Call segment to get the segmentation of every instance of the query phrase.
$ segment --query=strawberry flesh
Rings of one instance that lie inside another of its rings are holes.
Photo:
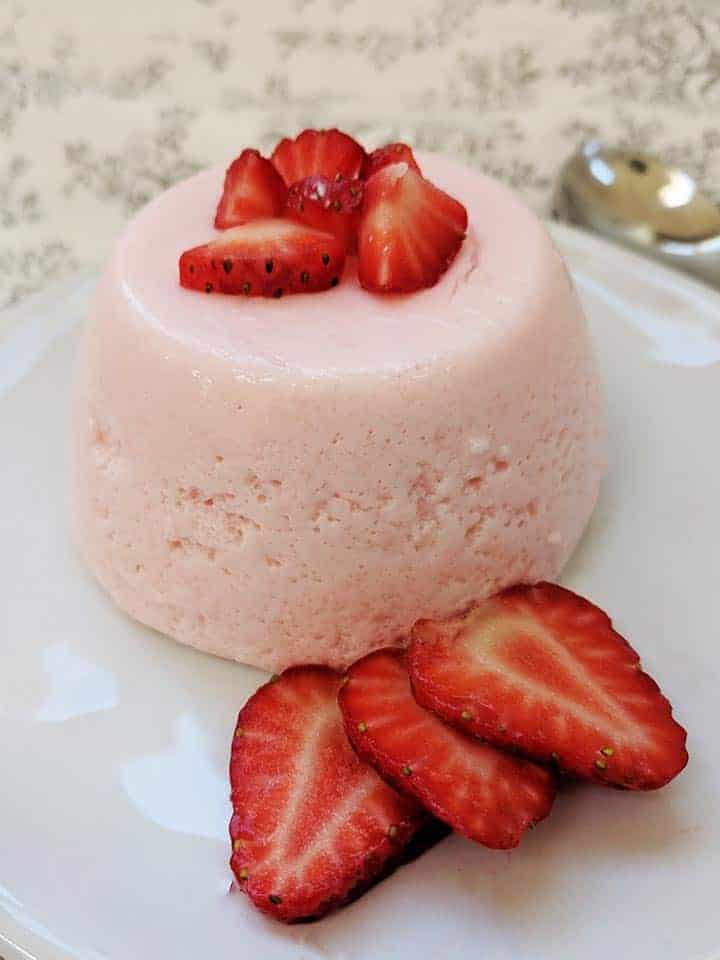
[[[404,162],[418,173],[422,172],[410,147],[402,141],[385,145],[375,150],[366,157],[362,172],[362,177],[367,180],[385,166],[400,162]]]
[[[297,221],[332,234],[340,240],[349,252],[356,246],[356,238],[363,198],[364,185],[362,180],[330,179],[321,175],[313,175],[293,184],[288,191],[286,210],[286,215]]]
[[[366,656],[351,667],[339,696],[347,733],[356,750],[392,785],[420,801],[427,810],[461,834],[489,847],[503,849],[517,846],[523,832],[548,815],[556,795],[552,773],[532,763],[507,754],[471,738],[447,725],[417,703],[412,694],[404,653],[395,649],[384,649]]]
[[[224,231],[215,241],[184,251],[179,260],[180,284],[190,290],[280,298],[283,294],[323,291],[338,284],[345,265],[345,247],[335,236],[283,219],[262,219]]]
[[[332,180],[338,176],[350,180],[358,178],[366,155],[363,147],[347,134],[337,129],[320,130],[306,129],[294,139],[284,138],[277,145],[272,155],[272,162],[288,187],[300,180],[312,175],[320,175]]]
[[[458,201],[432,184],[406,163],[395,163],[383,167],[366,182],[364,206],[358,234],[358,272],[361,285],[369,291],[385,293],[409,293],[435,284],[451,264],[462,244],[467,228],[467,211]]]
[[[230,765],[233,814],[230,824],[232,847],[231,866],[238,883],[259,909],[287,923],[321,916],[350,899],[379,878],[428,819],[417,803],[396,792],[354,753],[346,737],[337,700],[341,677],[325,667],[292,668],[258,690],[241,710],[233,740]]]
[[[581,777],[627,789],[646,790],[662,787],[683,769],[687,761],[685,730],[672,718],[672,708],[653,680],[641,670],[639,657],[625,639],[615,632],[607,615],[590,602],[555,584],[541,583],[535,586],[517,586],[481,603],[463,615],[444,621],[419,621],[413,629],[409,653],[409,668],[415,697],[424,705],[457,727],[501,747],[517,750],[535,759],[555,763],[563,770]]]
[[[226,171],[223,193],[217,208],[214,224],[217,229],[227,229],[255,219],[275,217],[281,214],[287,194],[287,190],[283,180],[271,162],[254,149],[245,149]]]

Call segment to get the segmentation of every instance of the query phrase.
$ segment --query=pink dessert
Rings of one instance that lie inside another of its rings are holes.
[[[443,618],[514,583],[555,579],[575,546],[595,505],[603,464],[603,419],[597,373],[580,305],[561,259],[539,221],[504,186],[441,157],[418,156],[424,174],[468,208],[469,232],[454,262],[433,288],[405,296],[372,295],[355,283],[352,258],[338,287],[327,292],[270,299],[198,294],[177,285],[177,256],[212,236],[212,215],[222,190],[223,169],[208,170],[169,190],[140,212],[124,231],[97,291],[78,365],[75,492],[81,545],[91,569],[116,602],[134,618],[201,650],[275,671],[302,662],[343,668],[371,650],[403,641],[418,618]]]

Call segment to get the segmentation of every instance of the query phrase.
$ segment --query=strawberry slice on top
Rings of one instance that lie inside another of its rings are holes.
[[[385,166],[395,163],[404,162],[418,173],[422,173],[420,167],[416,160],[412,150],[407,144],[400,142],[388,144],[376,149],[366,157],[362,171],[362,177],[367,180]]]
[[[280,215],[284,207],[287,191],[284,182],[271,162],[254,149],[245,149],[233,162],[226,171],[223,193],[217,207],[214,224],[217,229],[227,229],[255,219],[274,217]]]
[[[555,584],[513,587],[481,603],[463,615],[444,621],[420,621],[413,628],[408,660],[413,690],[419,702],[456,726],[501,747],[514,749],[581,777],[627,789],[644,790],[659,788],[674,778],[687,764],[686,732],[672,717],[672,708],[655,683],[640,667],[639,657],[623,637],[616,633],[608,616],[592,603]]]
[[[358,274],[361,285],[367,290],[382,293],[409,293],[435,284],[452,263],[465,237],[468,219],[465,207],[451,196],[429,182],[405,162],[384,166],[366,182],[363,212],[358,233]]]
[[[339,238],[349,252],[356,247],[356,239],[363,199],[364,185],[362,180],[330,179],[321,175],[313,175],[293,184],[288,191],[285,214],[291,218],[315,228],[331,233]]]
[[[505,849],[517,846],[523,832],[548,815],[555,796],[554,778],[549,771],[531,762],[512,756],[471,738],[447,725],[432,713],[419,706],[412,694],[404,653],[396,649],[384,649],[366,656],[351,667],[339,696],[348,736],[359,754],[376,768],[383,777],[398,789],[418,799],[427,810],[458,832],[488,847]]]
[[[258,908],[285,922],[316,918],[350,899],[376,879],[426,821],[426,815],[414,801],[397,793],[354,753],[346,737],[337,700],[341,677],[325,667],[292,668],[259,689],[241,710],[233,739],[230,766],[233,812],[230,827],[232,846],[231,865],[238,883]]]
[[[287,293],[317,292],[338,285],[345,263],[345,246],[333,235],[287,220],[274,218],[257,220],[226,230],[214,241],[185,251],[179,259],[180,285],[192,290],[279,298]]]
[[[320,175],[330,179],[355,179],[359,177],[366,155],[363,147],[349,135],[336,128],[324,130],[306,129],[294,139],[284,138],[277,145],[272,155],[272,162],[288,187],[300,180],[313,175]]]

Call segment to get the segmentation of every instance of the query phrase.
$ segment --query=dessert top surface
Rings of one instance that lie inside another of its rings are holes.
[[[439,155],[420,155],[425,176],[466,204],[469,217],[468,235],[455,261],[433,288],[407,295],[381,296],[365,292],[354,279],[355,261],[350,257],[342,284],[328,292],[268,300],[216,294],[206,296],[179,287],[177,263],[179,252],[213,237],[212,216],[222,189],[224,168],[211,168],[173,187],[144,208],[125,228],[110,266],[110,277],[125,302],[138,319],[195,351],[199,350],[236,364],[239,376],[266,381],[290,376],[313,377],[420,370],[429,364],[504,338],[541,316],[543,298],[567,280],[542,224],[510,190],[493,180]]]

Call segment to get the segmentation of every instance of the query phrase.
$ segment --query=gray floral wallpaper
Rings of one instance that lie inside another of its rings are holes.
[[[125,218],[159,191],[206,164],[227,160],[248,143],[269,149],[280,135],[307,125],[342,125],[372,145],[392,137],[457,155],[514,185],[540,212],[547,208],[551,182],[562,159],[585,137],[597,136],[671,155],[700,176],[709,192],[720,195],[720,0],[271,0],[0,0],[0,305],[7,304],[80,267],[100,263]]]

